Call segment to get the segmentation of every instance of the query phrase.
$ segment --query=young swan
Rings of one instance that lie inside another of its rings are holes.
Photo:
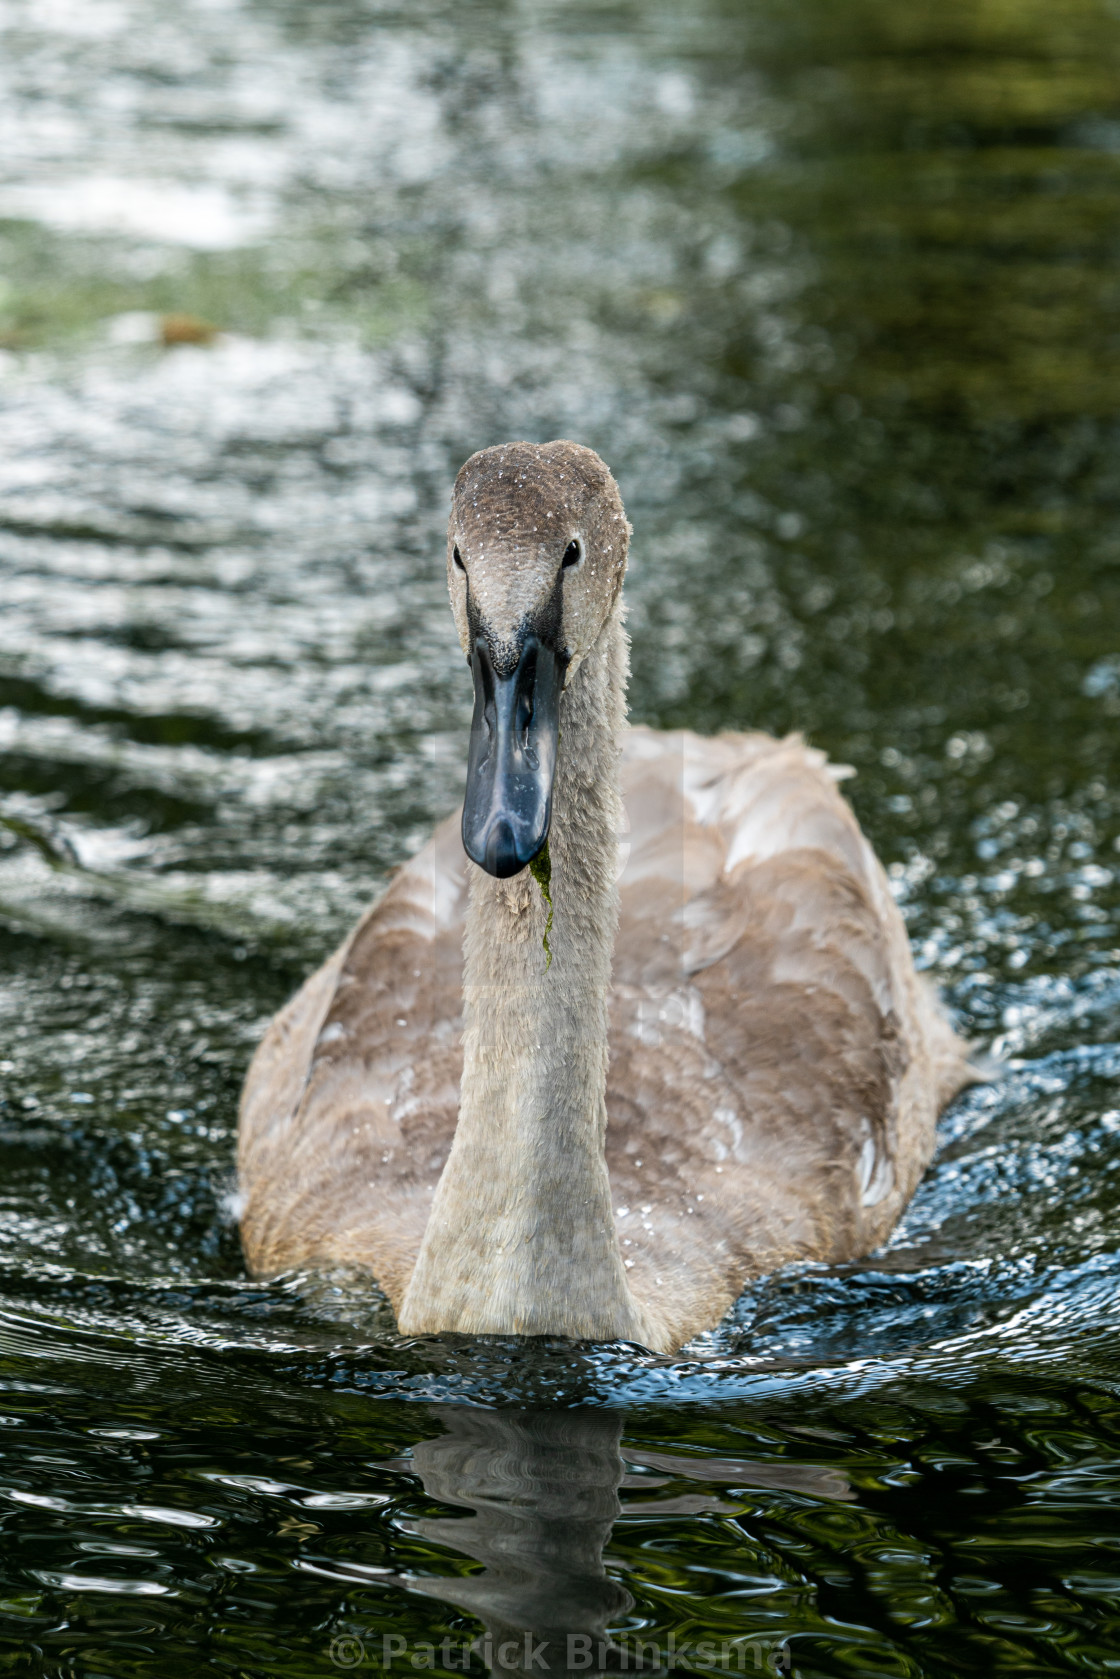
[[[629,530],[613,477],[590,449],[514,443],[473,455],[456,480],[448,540],[448,579],[456,625],[475,683],[465,806],[402,871],[342,947],[273,1022],[251,1066],[243,1093],[239,1161],[245,1257],[255,1272],[340,1262],[370,1269],[395,1306],[401,1331],[541,1334],[634,1341],[668,1352],[719,1320],[751,1276],[792,1258],[850,1259],[887,1236],[929,1160],[938,1110],[970,1077],[963,1049],[919,979],[885,879],[819,752],[759,735],[700,736],[625,728],[628,650],[620,606]],[[618,882],[624,801],[629,820],[628,857]]]

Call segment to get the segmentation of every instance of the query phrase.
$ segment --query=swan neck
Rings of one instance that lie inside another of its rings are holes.
[[[571,678],[560,705],[560,736],[549,839],[551,922],[544,945],[549,908],[530,870],[502,882],[473,867],[464,945],[464,1067],[457,1130],[399,1318],[402,1332],[561,1334],[584,1339],[649,1339],[648,1327],[630,1292],[615,1230],[605,1155],[608,993],[618,913],[619,760],[624,719],[629,645],[617,611]]]

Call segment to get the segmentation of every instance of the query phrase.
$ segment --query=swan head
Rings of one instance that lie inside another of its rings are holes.
[[[463,844],[473,861],[499,879],[518,873],[542,850],[548,835],[558,739],[560,695],[595,642],[619,599],[630,533],[616,483],[595,452],[568,441],[541,445],[515,442],[479,451],[464,464],[455,483],[447,546],[448,585],[458,634],[474,676],[475,700],[463,817]]]

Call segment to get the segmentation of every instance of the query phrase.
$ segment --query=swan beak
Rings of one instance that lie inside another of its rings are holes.
[[[495,670],[487,638],[477,635],[471,660],[475,693],[462,824],[463,843],[469,858],[495,878],[507,878],[520,872],[538,854],[548,837],[559,730],[559,704],[567,662],[532,631],[524,637],[515,668],[503,675]]]

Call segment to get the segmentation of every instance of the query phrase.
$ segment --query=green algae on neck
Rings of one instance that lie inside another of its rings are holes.
[[[552,955],[549,938],[553,923],[553,903],[551,893],[551,863],[547,838],[542,848],[530,862],[528,866],[540,889],[542,897],[547,906],[548,913],[542,941],[542,946],[546,955],[545,972],[551,967]]]

